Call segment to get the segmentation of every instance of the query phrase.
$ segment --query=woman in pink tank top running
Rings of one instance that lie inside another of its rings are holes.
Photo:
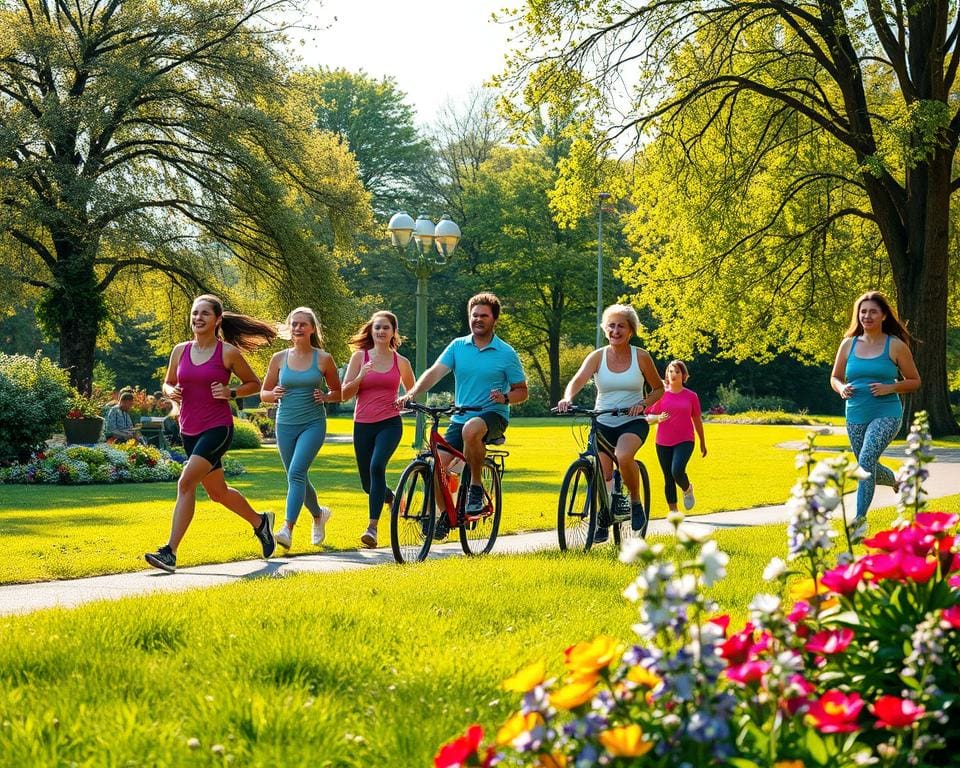
[[[204,294],[193,301],[191,316],[192,341],[179,344],[172,351],[163,388],[164,395],[180,406],[179,420],[183,445],[188,457],[179,479],[169,542],[144,557],[150,565],[170,573],[175,572],[177,550],[194,516],[197,486],[202,484],[211,500],[224,506],[248,522],[261,545],[264,558],[271,557],[275,548],[271,513],[258,514],[240,492],[226,484],[221,461],[232,440],[234,422],[229,400],[255,393],[260,390],[260,381],[243,357],[240,350],[249,351],[274,339],[277,333],[272,326],[247,316],[224,311],[220,298]],[[241,383],[234,388],[229,387],[231,376],[236,376]]]
[[[377,311],[351,338],[350,343],[356,350],[349,361],[342,390],[344,401],[356,395],[354,422],[354,448],[363,489],[368,495],[369,520],[367,529],[361,536],[361,543],[368,548],[376,547],[379,518],[384,505],[393,504],[393,494],[386,482],[386,468],[402,437],[403,425],[396,404],[400,384],[408,391],[416,382],[410,361],[396,352],[402,340],[395,315],[387,311]]]

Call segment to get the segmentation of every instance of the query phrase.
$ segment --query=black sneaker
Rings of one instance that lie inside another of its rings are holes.
[[[154,553],[145,553],[145,561],[152,566],[170,573],[174,573],[176,569],[176,557],[169,545],[163,545]]]
[[[270,558],[274,553],[276,546],[275,538],[273,533],[274,513],[268,512],[262,514],[262,521],[259,527],[254,529],[255,535],[261,543],[263,555],[265,559]]]
[[[434,540],[441,541],[448,537],[450,530],[449,521],[446,512],[442,513],[438,513],[438,517],[435,524],[433,536]]]
[[[467,500],[464,512],[469,515],[477,515],[482,513],[485,505],[485,501],[483,487],[471,484],[468,490]]]
[[[624,522],[631,519],[631,507],[628,499],[623,493],[614,493],[611,497],[611,509],[614,523]]]
[[[596,529],[594,535],[593,543],[597,544],[601,544],[607,542],[609,537],[609,527],[605,526],[601,526]]]
[[[631,509],[631,527],[633,531],[640,532],[645,531],[647,524],[647,516],[641,502],[633,502]]]

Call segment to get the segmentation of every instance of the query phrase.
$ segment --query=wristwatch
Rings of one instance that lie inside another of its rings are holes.
[[[237,399],[237,390],[234,388],[230,388],[229,392],[231,400],[232,399]]]

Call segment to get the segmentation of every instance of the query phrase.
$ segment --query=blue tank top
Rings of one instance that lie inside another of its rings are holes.
[[[326,418],[323,405],[314,401],[313,396],[314,390],[322,387],[324,380],[323,374],[318,370],[318,351],[314,348],[311,364],[306,370],[296,370],[289,367],[287,363],[289,351],[284,355],[284,360],[279,373],[279,384],[286,390],[278,406],[276,423],[290,425],[301,425]]]
[[[857,337],[853,338],[845,369],[845,381],[854,387],[853,396],[846,401],[846,422],[857,424],[865,424],[877,418],[889,417],[898,419],[902,417],[902,404],[898,395],[893,394],[876,397],[870,391],[869,384],[874,383],[894,384],[899,375],[899,370],[889,356],[891,338],[888,334],[883,352],[879,356],[871,358],[861,358],[856,355]]]

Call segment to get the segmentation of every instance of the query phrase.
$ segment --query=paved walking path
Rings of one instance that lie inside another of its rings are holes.
[[[153,569],[136,572],[71,580],[0,586],[0,615],[25,613],[51,607],[72,607],[89,602],[157,592],[174,592],[235,582],[240,580],[305,572],[334,572],[395,563],[387,545],[375,550],[328,552],[300,556],[204,565],[182,568],[172,575]],[[689,518],[690,522],[713,530],[787,522],[788,513],[784,504],[700,515]],[[925,486],[930,499],[960,493],[960,449],[934,449],[936,461],[929,465],[931,475]],[[556,532],[551,530],[498,537],[494,551],[499,554],[527,552],[557,548]],[[430,557],[463,556],[458,540],[451,536],[452,542],[432,546]],[[873,506],[886,506],[895,503],[895,496],[889,488],[879,486]],[[672,530],[666,519],[651,520],[649,533],[664,534]],[[847,497],[848,510],[855,506],[855,493]],[[891,457],[902,459],[902,450],[887,452]]]

